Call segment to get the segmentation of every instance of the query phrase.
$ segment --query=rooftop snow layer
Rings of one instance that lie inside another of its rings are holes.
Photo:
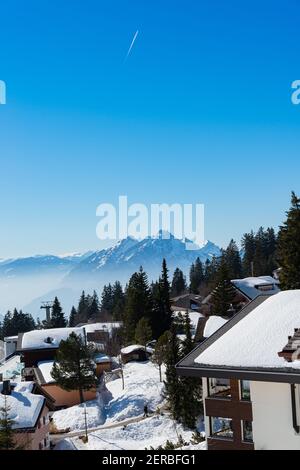
[[[300,361],[296,361],[288,364],[284,359],[279,357],[278,353],[285,345],[289,336],[293,334],[295,328],[300,328],[300,290],[281,292],[269,298],[231,328],[205,350],[198,357],[195,361],[196,363],[214,366],[241,367],[272,368],[300,368]]]
[[[146,346],[138,345],[131,345],[122,349],[121,348],[121,353],[124,354],[129,354],[135,351],[143,349],[144,351],[145,347]],[[146,351],[150,353],[154,352],[153,351],[153,349],[151,348],[146,348]]]
[[[56,329],[36,330],[24,333],[22,340],[22,349],[45,349],[58,348],[61,341],[68,339],[71,333],[84,336],[84,329],[80,327],[81,328],[60,328]],[[48,338],[51,339],[47,342]]]
[[[46,383],[51,383],[55,382],[51,375],[51,372],[53,367],[54,361],[48,360],[50,361],[42,361],[38,363],[38,367]]]
[[[45,399],[44,397],[37,395],[31,393],[32,387],[32,382],[22,382],[15,387],[11,394],[6,396],[6,403],[9,408],[9,418],[14,421],[13,426],[14,429],[30,428],[34,427],[42,409]],[[3,385],[4,383],[0,382],[0,407],[5,407],[5,396],[1,394]]]
[[[259,277],[248,277],[250,278],[232,280],[231,282],[241,291],[249,298],[252,300],[258,296],[262,294],[262,290],[256,287],[258,286],[262,289],[264,285],[265,286],[272,285],[272,287],[268,290],[263,290],[264,293],[266,293],[270,295],[278,293],[280,290],[278,286],[278,281],[270,276],[263,276]]]
[[[225,319],[219,316],[210,316],[205,325],[203,336],[206,338],[210,337],[212,335],[228,321],[228,320]]]

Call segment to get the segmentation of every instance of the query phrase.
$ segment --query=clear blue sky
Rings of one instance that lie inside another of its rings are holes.
[[[120,1],[84,0],[11,0],[1,5],[0,51],[0,78],[7,83],[7,105],[0,107],[0,153],[1,173],[0,196],[0,257],[94,249],[102,247],[95,234],[97,204],[116,201],[119,194],[127,194],[130,202],[157,203],[204,203],[206,207],[206,237],[224,246],[232,236],[239,241],[243,232],[260,227],[280,224],[289,205],[290,190],[300,191],[300,106],[291,105],[291,82],[300,78],[299,1],[182,0]],[[124,64],[124,58],[136,29],[140,33],[128,59]]]

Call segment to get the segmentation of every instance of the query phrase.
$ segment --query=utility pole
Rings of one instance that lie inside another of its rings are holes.
[[[87,420],[87,416],[86,403],[84,403],[84,409],[85,425],[85,443],[88,443],[88,433]]]

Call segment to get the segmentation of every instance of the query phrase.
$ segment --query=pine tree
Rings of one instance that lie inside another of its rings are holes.
[[[184,335],[185,337],[182,343],[182,347],[181,351],[183,356],[186,356],[193,350],[194,346],[192,338],[192,333],[191,329],[192,329],[190,316],[188,311],[186,311],[184,315],[184,320],[183,325]]]
[[[190,292],[194,294],[198,294],[201,283],[204,281],[204,277],[203,266],[201,261],[199,257],[195,260],[195,264],[192,264],[190,271]]]
[[[125,295],[123,291],[121,283],[118,281],[116,281],[112,288],[112,310],[113,320],[116,321],[120,321],[122,320],[124,316],[125,302]]]
[[[51,328],[63,328],[67,326],[67,321],[62,310],[61,304],[60,303],[57,297],[55,297],[52,308],[51,313],[51,321],[50,319]]]
[[[101,313],[102,315],[111,316],[113,312],[113,306],[114,302],[113,295],[113,290],[111,284],[109,284],[104,286],[101,299]]]
[[[139,344],[145,347],[145,350],[147,344],[152,338],[152,330],[148,319],[144,317],[142,317],[137,324],[135,331],[135,341]]]
[[[254,260],[256,243],[255,245],[255,237],[253,231],[249,232],[251,233],[245,233],[242,239],[242,246],[244,253],[242,263],[243,272],[243,276],[248,277],[252,276],[252,269]]]
[[[152,327],[151,317],[153,305],[151,291],[149,287],[147,275],[141,266],[139,272],[133,274],[129,282],[126,294],[126,302],[124,314],[124,325],[125,341],[129,343],[135,340],[135,329],[138,322],[143,316],[148,319]]]
[[[174,272],[173,278],[172,280],[171,289],[172,297],[176,297],[181,295],[186,291],[187,287],[185,277],[182,271],[178,268],[176,268]]]
[[[232,239],[229,244],[226,250],[225,251],[225,257],[228,270],[229,279],[233,280],[234,279],[240,279],[242,276],[242,263],[240,253],[235,241]]]
[[[73,305],[72,307],[69,318],[68,326],[71,327],[75,327],[77,322],[76,323],[77,311],[76,309]]]
[[[84,391],[88,391],[95,387],[97,381],[93,359],[94,349],[90,344],[87,345],[84,339],[81,335],[77,335],[72,332],[68,339],[61,341],[56,357],[51,374],[56,383],[65,391],[79,390],[80,402],[84,403]]]
[[[175,420],[179,421],[181,416],[182,410],[182,384],[180,379],[176,371],[176,365],[181,358],[179,341],[177,337],[176,330],[174,326],[172,326],[170,332],[170,336],[167,348],[166,361],[166,369],[165,392],[165,396],[167,399],[169,408],[172,416]]]
[[[82,293],[79,300],[77,311],[77,317],[78,323],[86,322],[88,317],[88,313],[89,303],[87,296],[85,295],[85,291],[82,291]]]
[[[166,364],[167,356],[167,350],[170,339],[170,333],[171,332],[167,331],[157,340],[155,347],[154,353],[152,357],[152,359],[153,363],[157,365],[159,369],[159,372],[160,382],[162,382],[162,364]]]
[[[229,279],[229,275],[225,257],[224,254],[221,258],[219,268],[217,275],[217,285],[212,294],[212,301],[211,299],[213,314],[222,316],[226,316],[234,300],[236,294],[233,286]]]
[[[93,295],[91,299],[91,301],[87,311],[88,319],[95,319],[99,318],[101,309],[100,310],[100,305],[97,293],[94,289]]]
[[[162,265],[162,273],[160,278],[158,282],[153,284],[152,288],[153,302],[153,311],[152,322],[153,338],[158,339],[165,331],[169,330],[172,322],[172,316],[170,294],[170,286],[168,278],[168,271],[165,258]]]
[[[279,236],[278,260],[281,268],[280,278],[281,288],[284,290],[300,289],[300,198],[298,198],[294,192],[292,192],[291,207],[287,213],[287,218],[282,227],[280,227]]]

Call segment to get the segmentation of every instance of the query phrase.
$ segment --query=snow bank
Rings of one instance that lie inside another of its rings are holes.
[[[54,424],[58,430],[63,430],[68,428],[72,431],[82,430],[85,429],[85,418],[84,405],[77,405],[70,408],[54,412],[52,416]],[[96,400],[86,402],[86,408],[87,424],[88,428],[95,428],[103,425],[105,421],[105,414],[103,410],[103,401],[98,399]]]
[[[289,291],[281,292],[269,298],[255,309],[223,335],[203,352],[194,362],[210,365],[220,365],[238,367],[250,367],[291,368],[300,369],[300,361],[288,363],[277,355],[286,344],[289,336],[294,334],[294,328],[300,328],[300,290]]]
[[[228,320],[221,318],[223,317],[217,316],[210,316],[205,325],[203,336],[206,338],[210,337],[212,335],[228,321]]]

